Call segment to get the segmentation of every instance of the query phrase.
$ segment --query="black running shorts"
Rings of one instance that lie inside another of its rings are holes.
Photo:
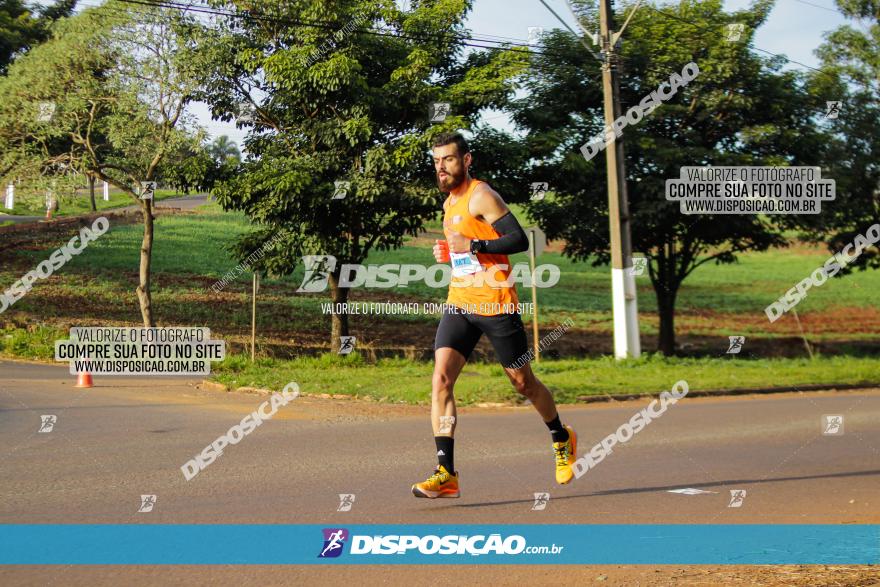
[[[526,330],[518,313],[484,316],[466,312],[454,307],[447,307],[444,311],[436,333],[434,347],[435,351],[440,348],[447,347],[457,350],[468,360],[482,334],[486,334],[492,344],[498,359],[504,367],[520,367],[529,361]]]

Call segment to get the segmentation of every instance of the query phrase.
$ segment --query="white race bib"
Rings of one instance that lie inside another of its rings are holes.
[[[470,252],[464,253],[460,253],[450,252],[450,259],[452,267],[452,275],[455,277],[462,277],[468,275],[474,274],[483,270],[483,269],[476,255]]]

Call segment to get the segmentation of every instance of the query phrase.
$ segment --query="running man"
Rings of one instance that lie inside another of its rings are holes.
[[[342,546],[341,542],[343,538],[343,530],[340,529],[335,532],[331,533],[328,537],[328,542],[326,547],[318,557],[325,557],[328,552],[337,550],[341,548]]]
[[[465,140],[460,133],[443,133],[433,142],[433,157],[438,188],[449,195],[444,203],[444,241],[437,240],[433,251],[436,260],[441,263],[452,262],[453,271],[447,301],[448,307],[443,313],[435,337],[435,366],[432,381],[432,401],[431,418],[439,464],[428,480],[411,486],[415,497],[434,498],[459,498],[459,476],[454,467],[454,437],[456,410],[453,388],[458,377],[482,334],[486,334],[515,389],[530,401],[550,430],[558,484],[571,482],[576,454],[576,434],[571,427],[562,425],[552,395],[533,373],[528,362],[528,346],[525,328],[516,307],[518,300],[514,284],[509,280],[511,268],[507,255],[528,250],[528,240],[522,228],[499,194],[485,183],[468,175],[472,157]]]

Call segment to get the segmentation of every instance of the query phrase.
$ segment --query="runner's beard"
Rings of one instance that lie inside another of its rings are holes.
[[[449,193],[461,185],[465,178],[466,172],[465,170],[461,170],[457,173],[453,174],[446,172],[447,176],[444,181],[440,179],[439,172],[437,175],[437,184],[440,191],[445,193]]]

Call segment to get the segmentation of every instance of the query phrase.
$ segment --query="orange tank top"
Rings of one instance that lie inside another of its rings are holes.
[[[447,302],[468,312],[486,316],[515,313],[518,300],[515,285],[510,279],[512,268],[507,255],[480,253],[475,255],[470,253],[454,253],[450,252],[450,262],[453,267]],[[443,205],[444,211],[443,227],[445,235],[449,238],[450,230],[454,230],[471,239],[492,240],[501,236],[491,225],[473,216],[469,211],[470,198],[476,188],[482,181],[472,178],[465,194],[452,203],[452,195],[449,195]]]

